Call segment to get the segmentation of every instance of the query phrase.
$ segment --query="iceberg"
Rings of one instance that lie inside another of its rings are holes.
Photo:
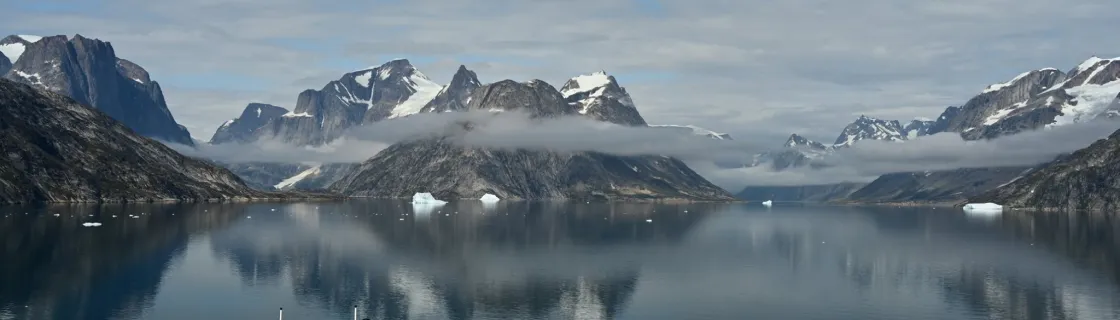
[[[998,204],[992,203],[969,203],[964,206],[963,210],[967,212],[984,213],[997,213],[1002,212],[1003,206]]]
[[[767,201],[762,202],[763,205],[767,207],[768,207],[772,206],[772,202],[771,200],[767,200]]]
[[[415,193],[413,197],[412,204],[446,204],[446,201],[439,200],[434,198],[431,193]]]
[[[498,202],[500,199],[495,195],[487,193],[488,194],[483,195],[479,200],[483,202]]]

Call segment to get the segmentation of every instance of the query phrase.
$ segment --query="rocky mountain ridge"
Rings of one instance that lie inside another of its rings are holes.
[[[195,144],[188,131],[176,122],[168,109],[159,83],[151,80],[148,72],[135,63],[118,57],[110,43],[77,35],[69,38],[63,35],[44,37],[12,35],[0,40],[0,53],[12,63],[1,74],[2,78],[58,93],[73,98],[79,103],[89,105],[104,112],[142,135],[166,141],[189,145]]]

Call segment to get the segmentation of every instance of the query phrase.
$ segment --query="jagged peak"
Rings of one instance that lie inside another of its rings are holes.
[[[591,91],[603,87],[608,87],[612,85],[617,86],[617,83],[614,77],[610,75],[604,70],[602,70],[589,74],[579,75],[568,80],[561,89],[561,92],[565,98],[581,93]]]

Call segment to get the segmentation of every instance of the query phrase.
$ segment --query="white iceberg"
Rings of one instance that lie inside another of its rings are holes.
[[[762,202],[763,205],[768,207],[772,206],[772,202],[771,200],[767,200],[767,201]]]
[[[101,226],[102,224],[98,222],[88,222],[81,224],[86,227],[94,227]]]
[[[488,194],[483,195],[479,200],[483,202],[497,202],[501,200],[495,195],[487,193]]]
[[[998,204],[992,203],[969,203],[964,206],[963,210],[967,212],[982,213],[999,213],[1003,211],[1003,206]]]
[[[446,201],[439,200],[434,198],[431,193],[415,193],[413,197],[412,204],[446,204]]]

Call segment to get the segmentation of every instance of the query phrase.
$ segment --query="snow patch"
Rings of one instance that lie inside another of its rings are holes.
[[[237,119],[230,119],[232,120],[228,120],[221,125],[220,128],[228,127],[229,126],[233,124]]]
[[[258,118],[261,117],[262,110],[263,109],[259,107],[256,109],[256,113]]]
[[[415,91],[407,99],[394,107],[389,118],[397,118],[414,114],[419,113],[425,105],[436,97],[443,86],[435,83],[418,71],[414,71],[406,80],[408,84]]]
[[[415,193],[413,197],[412,204],[446,204],[446,201],[439,200],[434,198],[431,193]]]
[[[482,196],[479,200],[483,202],[497,202],[501,200],[495,195],[487,193]]]
[[[1010,107],[999,110],[987,118],[983,124],[985,126],[994,124],[1013,112],[1027,105],[1027,101],[1023,101],[1010,106]]]
[[[16,74],[28,80],[32,85],[36,85],[45,86],[42,82],[39,73],[29,74],[20,70],[13,70]]]
[[[364,72],[355,76],[354,80],[361,86],[363,87],[367,87],[369,86],[369,82],[372,77],[372,70],[368,70]]]
[[[312,167],[282,181],[274,186],[276,189],[281,190],[292,186],[308,177],[321,173],[320,172],[321,165],[316,165]]]
[[[314,116],[306,112],[296,113],[293,112],[295,111],[291,111],[281,116],[284,117],[288,118],[301,117],[312,117]]]
[[[576,84],[576,88],[569,88],[561,92],[564,97],[566,98],[579,93],[586,92],[608,85],[611,82],[609,77],[603,70],[589,75],[580,75],[569,80],[570,82],[574,82]]]
[[[1096,56],[1092,56],[1080,64],[1076,67],[1076,73],[1082,72],[1091,68],[1098,63],[1104,60]]]
[[[1101,85],[1089,84],[1068,88],[1064,91],[1074,97],[1061,106],[1062,115],[1055,117],[1054,122],[1047,126],[1056,126],[1082,122],[1090,120],[1101,114],[1105,111],[1120,92],[1120,81],[1114,81]],[[1071,104],[1076,101],[1076,105]]]
[[[19,58],[26,49],[25,45],[22,43],[13,43],[7,44],[0,45],[0,52],[5,56],[14,64]]]
[[[145,83],[141,80],[137,78],[132,78],[133,82],[134,81],[138,83],[143,84]]]

